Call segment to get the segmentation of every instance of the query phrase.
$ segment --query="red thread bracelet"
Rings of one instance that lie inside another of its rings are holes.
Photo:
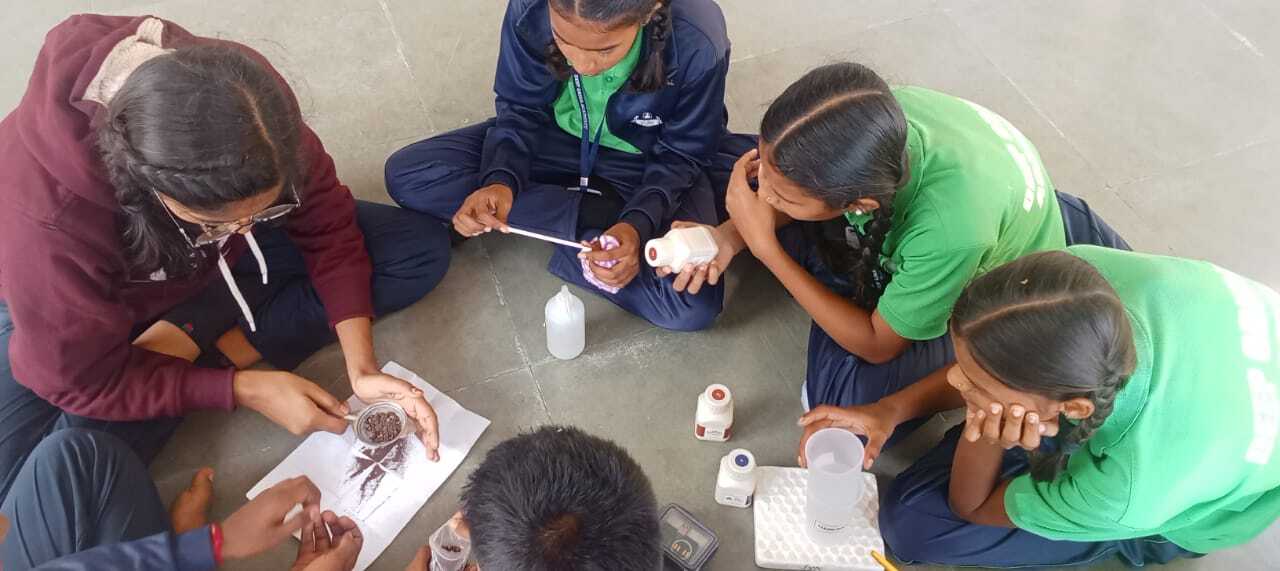
[[[210,525],[210,533],[212,546],[213,556],[216,566],[221,566],[223,562],[222,552],[223,544],[223,536],[221,528],[216,522]]]

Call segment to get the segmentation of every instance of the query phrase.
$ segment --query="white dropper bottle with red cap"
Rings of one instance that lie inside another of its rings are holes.
[[[720,384],[711,384],[698,397],[695,418],[695,437],[701,440],[721,442],[729,440],[731,436],[734,416],[732,394],[727,386]]]
[[[663,237],[650,240],[645,244],[645,259],[651,267],[667,267],[678,272],[687,265],[697,266],[711,262],[718,253],[718,246],[710,229],[704,226],[693,226],[673,229]]]

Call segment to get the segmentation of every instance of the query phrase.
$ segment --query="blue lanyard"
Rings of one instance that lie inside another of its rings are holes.
[[[572,79],[581,115],[582,129],[582,134],[580,146],[579,185],[575,190],[593,194],[601,194],[589,188],[589,180],[600,146],[600,141],[604,128],[604,119],[593,140],[591,139],[590,130],[589,114],[585,98],[585,93],[580,76],[575,70],[572,74]]]

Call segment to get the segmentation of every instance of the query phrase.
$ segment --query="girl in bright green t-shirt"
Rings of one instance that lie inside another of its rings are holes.
[[[978,277],[956,301],[950,327],[959,362],[951,368],[870,405],[850,408],[820,407],[802,418],[802,423],[830,422],[868,437],[867,451],[877,450],[901,421],[955,408],[966,408],[966,421],[893,481],[881,502],[880,525],[888,547],[903,561],[962,566],[1009,567],[1086,564],[1117,555],[1136,566],[1207,553],[1249,541],[1280,516],[1280,293],[1209,263],[1088,246],[1075,246],[1063,251],[1034,253]]]
[[[817,67],[793,84],[771,104],[762,121],[759,148],[739,159],[728,186],[726,204],[732,219],[713,230],[721,246],[718,259],[705,268],[688,268],[675,279],[675,289],[697,289],[707,280],[714,282],[735,254],[748,247],[812,317],[804,397],[809,404],[846,406],[869,403],[920,379],[955,360],[945,327],[954,301],[972,277],[1026,253],[1083,242],[1128,249],[1126,244],[1079,199],[1057,193],[1033,145],[1009,122],[981,106],[950,95],[915,87],[890,88],[874,71],[852,62]],[[749,180],[757,179],[759,192],[751,191]]]

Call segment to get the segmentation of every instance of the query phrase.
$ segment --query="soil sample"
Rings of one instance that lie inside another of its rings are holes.
[[[402,422],[394,412],[378,412],[368,415],[363,422],[363,429],[372,444],[383,444],[392,441],[400,435],[402,428]]]

